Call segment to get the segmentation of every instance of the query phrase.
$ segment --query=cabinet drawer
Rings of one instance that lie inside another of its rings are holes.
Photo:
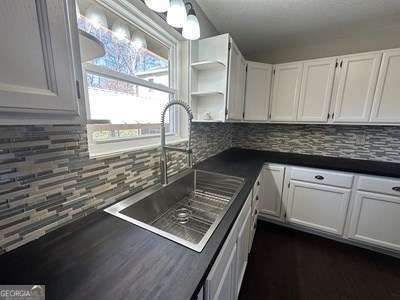
[[[371,192],[387,194],[391,195],[398,196],[400,197],[400,179],[385,178],[379,177],[361,176],[359,180],[358,189],[358,190],[362,190]]]
[[[349,174],[337,172],[315,169],[297,168],[293,168],[292,171],[291,179],[327,185],[329,185],[347,188],[351,188],[353,183],[354,176]]]
[[[261,171],[257,179],[254,184],[253,191],[253,197],[256,197],[256,195],[260,189],[262,180],[262,173]]]
[[[260,200],[261,189],[259,189],[256,194],[253,194],[252,205],[252,215],[254,216],[256,213],[256,209],[257,211],[258,204]]]

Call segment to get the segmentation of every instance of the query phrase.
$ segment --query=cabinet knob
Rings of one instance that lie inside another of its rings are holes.
[[[315,178],[315,179],[319,180],[323,180],[324,178],[324,177],[320,175],[316,175]]]
[[[256,197],[256,201],[260,200],[259,199],[258,194]]]
[[[261,185],[260,184],[259,180],[258,182],[257,180],[257,186]]]
[[[395,186],[397,187],[394,187],[391,189],[397,192],[400,192],[400,186]]]

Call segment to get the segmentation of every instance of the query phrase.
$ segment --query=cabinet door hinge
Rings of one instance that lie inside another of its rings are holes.
[[[290,188],[290,181],[288,184],[288,188]]]
[[[338,62],[335,63],[335,68],[339,67],[338,66]]]
[[[244,111],[242,115],[243,119],[245,118],[245,114]]]
[[[248,65],[246,65],[246,74],[248,71]]]
[[[273,75],[275,75],[275,69],[273,69]]]
[[[329,121],[330,117],[330,113],[328,113],[327,118]]]
[[[77,94],[77,98],[80,99],[81,98],[80,85],[78,80],[76,80],[76,86]]]
[[[287,213],[285,211],[284,215],[284,219],[288,218],[287,217]]]
[[[340,67],[342,68],[343,62],[342,60],[340,63]]]
[[[229,39],[228,46],[228,50],[231,50],[231,41]]]
[[[228,116],[228,109],[225,109],[225,115]]]
[[[270,119],[271,117],[271,113],[270,112],[268,116],[269,116]]]

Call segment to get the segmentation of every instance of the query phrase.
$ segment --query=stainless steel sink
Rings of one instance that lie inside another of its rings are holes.
[[[159,186],[128,198],[104,210],[113,215],[151,231],[196,251],[201,252],[226,212],[244,185],[244,178],[197,170],[190,170],[164,187]]]

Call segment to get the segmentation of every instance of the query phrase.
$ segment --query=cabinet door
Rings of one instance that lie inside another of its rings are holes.
[[[400,49],[384,51],[375,93],[371,117],[371,122],[400,123],[400,86],[399,82],[400,74]]]
[[[245,120],[252,121],[263,121],[267,120],[269,111],[269,103],[270,91],[272,75],[272,66],[268,64],[264,64],[252,62],[248,62],[247,65],[246,79],[245,100]]]
[[[22,1],[8,0],[1,0],[0,5],[0,27],[7,30],[0,30],[0,59],[1,63],[0,74],[0,112],[41,113],[49,113],[69,115],[78,115],[78,110],[72,52],[70,42],[69,19],[68,8],[72,9],[65,0],[50,1],[46,0],[26,0]]]
[[[350,190],[341,188],[291,180],[290,183],[287,213],[287,218],[288,222],[305,226],[338,235],[342,235],[344,226],[345,220],[350,194]]]
[[[273,86],[271,102],[271,106],[270,119],[273,121],[294,121],[296,120],[300,90],[302,71],[302,63],[289,63],[287,64],[279,64],[274,67]]]
[[[331,99],[337,58],[329,58],[327,59],[321,59],[304,62],[300,96],[298,113],[297,118],[298,121],[314,122],[327,122]]]
[[[246,63],[244,59],[239,50],[233,41],[231,41],[231,45],[229,59],[228,87],[227,98],[227,107],[228,111],[227,118],[229,120],[243,120],[244,98],[245,76],[245,69]]]
[[[338,123],[343,122],[369,122],[371,110],[381,57],[381,53],[375,52],[342,57],[340,64],[340,73],[334,113],[334,122]]]
[[[400,247],[400,197],[391,196],[380,194],[357,191],[356,195],[349,228],[349,238],[386,248],[399,251]]]
[[[285,168],[284,166],[266,165],[263,168],[261,194],[259,206],[260,213],[266,215],[275,217],[280,218],[281,214],[282,206],[282,195],[284,176]]]
[[[242,282],[247,264],[249,250],[250,236],[250,232],[252,217],[251,210],[249,210],[246,215],[244,222],[241,227],[239,231],[237,243],[237,280],[236,284],[237,288],[236,290],[238,296]]]
[[[237,250],[236,245],[235,245],[232,251],[227,264],[224,271],[223,275],[218,287],[217,291],[215,295],[212,299],[215,300],[232,300],[236,299],[235,278],[235,266]]]

